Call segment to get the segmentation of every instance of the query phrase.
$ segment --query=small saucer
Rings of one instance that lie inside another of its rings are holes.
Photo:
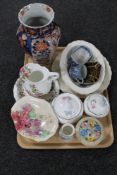
[[[32,95],[28,93],[25,89],[23,85],[24,83],[25,82],[21,79],[19,77],[15,83],[13,90],[13,94],[16,101],[17,101],[21,98],[25,96],[32,96]],[[58,94],[59,96],[59,84],[57,80],[53,81],[51,90],[50,91],[48,94],[41,96],[36,97],[39,98],[47,100],[49,102],[51,102]]]

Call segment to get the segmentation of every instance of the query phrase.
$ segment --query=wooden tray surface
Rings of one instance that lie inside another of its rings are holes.
[[[59,137],[58,130],[57,133],[55,135],[48,140],[44,142],[40,142],[40,143],[32,141],[32,140],[24,138],[24,137],[17,133],[17,142],[20,147],[26,149],[77,149],[98,148],[106,148],[112,145],[112,144],[114,140],[114,136],[112,123],[111,114],[111,110],[108,116],[98,120],[103,124],[105,133],[105,139],[99,144],[94,147],[90,146],[91,147],[88,147],[84,145],[77,140],[75,136],[74,137],[71,141],[67,142],[66,142]],[[32,58],[29,55],[25,54],[25,57],[24,64],[30,63],[32,62]],[[56,57],[58,53],[63,52],[61,51],[65,48],[63,47],[58,47],[55,54],[53,60]],[[108,98],[108,93],[106,89],[103,94]],[[85,117],[85,113],[84,116],[82,117]]]

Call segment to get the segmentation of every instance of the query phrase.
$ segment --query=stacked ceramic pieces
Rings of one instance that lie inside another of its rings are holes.
[[[91,93],[99,92],[100,93],[107,89],[111,79],[111,69],[107,60],[96,47],[92,44],[85,41],[81,41],[79,40],[71,43],[67,45],[67,46],[62,53],[60,61],[60,68],[61,76],[63,83],[69,88],[66,88],[66,92],[70,91],[76,94],[77,94],[85,96]]]
[[[83,113],[83,106],[82,101],[79,99],[80,98],[72,94],[68,93],[64,93],[62,94],[61,94],[53,100],[52,105],[57,117],[58,117],[59,120],[61,124],[66,123],[74,123],[80,119]]]
[[[57,79],[59,78],[59,74],[55,72],[49,72],[49,70],[45,67],[41,66],[38,64],[32,63],[30,63],[24,66],[20,69],[20,75],[16,82],[14,86],[14,97],[16,101],[22,97],[25,96],[29,95],[35,97],[45,99],[48,101],[52,101],[54,97],[56,97],[59,93],[59,85]]]

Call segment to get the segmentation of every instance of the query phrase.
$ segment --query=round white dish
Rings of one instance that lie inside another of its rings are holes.
[[[62,93],[53,100],[52,103],[53,108],[58,118],[61,123],[73,123],[77,121],[78,121],[78,119],[82,116],[83,112],[83,105],[81,100],[76,96],[72,94],[68,93]]]
[[[16,129],[18,133],[26,138],[39,142],[48,140],[51,137],[56,133],[58,126],[58,120],[55,115],[50,104],[46,101],[42,99],[38,99],[30,96],[25,96],[16,102],[11,109],[11,115]]]
[[[92,147],[99,144],[104,138],[104,130],[103,126],[100,121],[94,118],[90,117],[87,117],[83,118],[77,123],[76,128],[76,136],[81,143],[87,146],[92,146]]]
[[[107,98],[102,95],[97,93],[98,94],[92,94],[86,97],[85,101],[84,102],[84,109],[86,114],[93,117],[100,118],[107,116],[110,110],[110,106],[108,101]]]

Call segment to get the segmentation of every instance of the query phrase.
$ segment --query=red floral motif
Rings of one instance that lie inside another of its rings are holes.
[[[14,122],[15,126],[15,127],[17,131],[22,130],[27,126],[29,127],[29,121],[28,117],[29,113],[32,109],[31,105],[30,104],[26,104],[23,108],[23,110],[19,112],[18,111],[14,112],[11,113],[11,116]]]
[[[36,45],[36,50],[42,52],[47,49],[48,49],[48,45],[43,41],[40,41],[40,43]]]

